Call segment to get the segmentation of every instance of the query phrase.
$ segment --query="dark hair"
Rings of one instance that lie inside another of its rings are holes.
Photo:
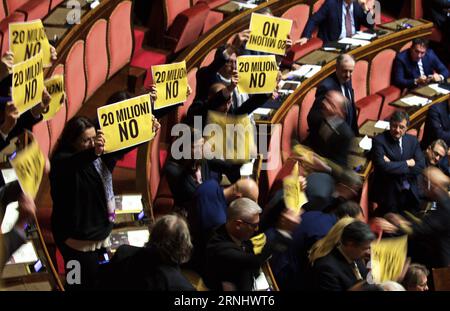
[[[408,113],[403,111],[397,110],[392,114],[392,115],[390,118],[390,123],[395,122],[401,122],[404,120],[408,121],[407,122],[407,126],[409,126],[410,121]]]
[[[373,241],[375,239],[375,235],[372,232],[367,224],[361,221],[356,220],[345,227],[342,233],[341,240],[342,244],[346,244],[351,241],[357,245],[361,245],[367,242]]]
[[[86,130],[90,128],[95,128],[94,124],[89,118],[81,116],[77,116],[69,120],[65,126],[60,138],[59,137],[58,144],[55,154],[59,151],[63,150],[66,151],[75,151],[74,144],[77,140],[84,132]]]
[[[403,279],[402,284],[407,290],[412,287],[414,287],[420,284],[419,276],[421,272],[424,276],[428,276],[429,274],[429,270],[424,266],[420,264],[411,264],[408,268],[408,269]]]
[[[360,206],[360,205],[353,201],[347,201],[338,205],[338,206],[334,212],[336,216],[340,219],[347,216],[350,217],[355,218],[361,214],[363,214],[363,212]]]
[[[412,43],[412,47],[416,46],[417,45],[421,46],[425,46],[427,49],[429,45],[429,41],[426,39],[420,38],[416,38],[414,39],[413,39]]]
[[[446,153],[447,153],[448,150],[448,146],[445,142],[445,141],[441,139],[438,139],[434,141],[430,144],[431,150],[432,148],[433,150],[436,145],[440,145],[441,147],[445,149]]]
[[[153,227],[151,230],[150,238],[147,246],[155,246],[158,250],[162,258],[167,263],[178,264],[186,263],[190,258],[193,247],[191,242],[191,238],[188,226],[186,220],[178,215],[175,214],[171,215],[165,215],[156,220]]]
[[[125,91],[119,91],[113,94],[107,99],[106,104],[107,105],[115,103],[129,99],[133,97],[131,94]]]

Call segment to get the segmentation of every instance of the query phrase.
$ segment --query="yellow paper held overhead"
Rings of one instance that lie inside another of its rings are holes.
[[[43,53],[43,66],[51,66],[51,60],[50,45],[48,40],[41,20],[33,20],[35,21],[11,23],[9,25],[9,45],[10,49],[14,54],[14,64],[25,61],[41,52]]]
[[[301,208],[304,204],[308,202],[305,194],[301,187],[299,179],[299,173],[298,162],[296,162],[293,169],[292,173],[288,176],[283,179],[283,194],[285,206],[293,211],[298,215],[301,213]]]
[[[185,102],[187,98],[187,86],[188,84],[187,79],[186,64],[184,60],[183,62],[153,66],[152,65],[153,82],[155,83],[157,91],[157,98],[154,104],[154,110]]]
[[[56,75],[51,78],[45,81],[44,82],[46,88],[51,97],[50,103],[47,111],[43,113],[43,121],[52,119],[61,108],[64,104],[65,93],[64,92],[64,75]]]
[[[24,149],[19,152],[14,159],[10,160],[11,164],[15,171],[18,178],[18,180],[23,192],[29,195],[34,199],[38,191],[42,178],[44,170],[45,162],[45,158],[37,142],[35,140]]]
[[[237,57],[237,67],[239,79],[237,87],[240,93],[245,94],[263,94],[272,93],[275,89],[277,85],[277,78],[279,69],[274,55],[269,55],[267,56],[241,56]]]
[[[108,153],[127,148],[148,141],[153,138],[152,121],[152,116],[150,100],[150,96],[147,94],[98,108],[97,112],[101,130],[103,131],[105,138],[105,153]]]
[[[407,255],[407,236],[384,239],[378,242],[373,242],[371,246],[371,272],[373,279],[377,284],[389,280],[397,280],[401,273],[405,264]]]
[[[254,13],[251,15],[250,28],[251,33],[246,45],[246,49],[280,55],[285,55],[286,49],[286,41],[291,31],[292,23],[291,19],[286,19]]]
[[[41,51],[39,54],[13,66],[12,81],[12,98],[14,103],[21,114],[32,108],[41,102],[42,98],[42,94],[44,87],[42,53]]]
[[[253,250],[256,255],[260,254],[266,243],[266,237],[264,233],[262,233],[255,236],[250,239],[253,245]]]
[[[204,135],[207,141],[207,143],[204,149],[205,155],[208,159],[216,158],[217,159],[222,159],[236,163],[246,163],[251,159],[256,158],[255,129],[248,115],[235,116],[213,111],[208,111],[207,125],[204,130]]]

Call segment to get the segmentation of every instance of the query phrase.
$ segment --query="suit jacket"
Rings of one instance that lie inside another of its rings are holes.
[[[410,184],[410,189],[417,200],[419,200],[419,192],[417,180],[422,171],[425,167],[425,160],[419,145],[417,138],[411,135],[407,134],[402,137],[402,145],[403,153],[401,153],[399,143],[393,139],[389,131],[377,135],[373,140],[372,157],[375,169],[373,190],[378,203],[383,206],[389,208],[395,208],[398,196],[403,188],[404,180]],[[411,168],[407,166],[406,160],[413,158],[415,161],[415,166]],[[390,163],[383,160],[385,155],[390,159]]]
[[[262,264],[267,260],[274,251],[284,251],[287,247],[289,240],[277,232],[266,243],[261,253],[257,255],[254,254],[251,241],[244,241],[241,248],[235,243],[229,235],[224,224],[215,230],[207,244],[206,251],[206,264],[203,278],[207,287],[213,290],[222,290],[222,282],[229,282],[235,285],[237,290],[252,290],[254,277],[256,277]]]
[[[311,110],[320,110],[323,98],[328,91],[334,90],[342,93],[341,85],[335,73],[321,82],[318,87],[316,93],[316,99]],[[359,133],[357,119],[356,108],[354,100],[355,96],[351,80],[344,85],[350,93],[351,99],[347,97],[347,94],[342,94],[350,100],[350,106],[347,107],[347,116],[346,121],[349,126],[353,131],[356,137]]]
[[[440,138],[444,140],[448,144],[450,144],[450,110],[448,106],[448,102],[447,101],[439,103],[432,105],[428,111],[427,118],[425,123],[423,139],[421,143],[422,149],[426,148],[435,140]]]
[[[328,291],[345,291],[357,283],[358,281],[353,271],[353,266],[349,263],[338,249],[334,248],[332,252],[326,256],[316,260],[309,273],[310,280],[309,284],[313,290]],[[361,276],[365,279],[368,273],[366,268],[361,259],[356,261]]]
[[[302,35],[302,37],[311,38],[313,32],[316,27],[319,27],[318,37],[322,39],[324,43],[338,40],[342,29],[342,8],[343,0],[327,0],[316,13],[309,18]],[[369,28],[373,28],[373,26],[367,22],[367,14],[364,12],[362,7],[355,0],[353,3],[353,15],[356,31],[360,30],[361,26],[363,25]]]
[[[398,54],[396,58],[395,57],[393,76],[394,84],[401,88],[406,88],[410,89],[415,87],[414,80],[420,77],[420,73],[418,63],[413,61],[410,56],[410,51],[406,50]],[[442,75],[446,80],[449,76],[449,73],[447,69],[432,50],[428,47],[426,54],[422,59],[423,69],[426,76],[432,75],[435,72]]]
[[[99,287],[102,289],[116,290],[120,289],[133,290],[194,291],[195,289],[192,285],[183,275],[178,265],[165,263],[162,259],[157,249],[151,246],[141,247],[136,247],[128,245],[122,245],[117,250],[110,263],[100,268],[99,277],[100,278]]]

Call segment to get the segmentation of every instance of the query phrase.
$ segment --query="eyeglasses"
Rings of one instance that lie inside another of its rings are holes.
[[[434,157],[438,157],[438,155],[440,159],[441,158],[445,157],[445,153],[444,155],[441,154],[437,151],[433,149],[432,148],[432,152]]]
[[[253,228],[251,229],[257,230],[259,227],[259,222],[257,223],[251,223],[241,219],[240,221],[241,221],[246,224],[250,226],[251,227]]]

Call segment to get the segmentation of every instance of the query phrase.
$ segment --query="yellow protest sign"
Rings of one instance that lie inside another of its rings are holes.
[[[23,192],[29,195],[34,199],[38,191],[42,178],[44,170],[45,162],[45,158],[36,140],[34,141],[18,153],[14,159],[10,160],[11,164],[15,171],[18,178],[18,180]]]
[[[280,55],[285,55],[286,47],[286,41],[291,31],[292,23],[291,19],[285,19],[262,14],[252,13],[250,24],[250,29],[251,33],[246,45],[246,49]]]
[[[262,233],[255,236],[250,239],[252,243],[253,247],[253,250],[256,255],[260,254],[266,243],[266,237],[264,233]]]
[[[283,194],[285,206],[293,211],[299,216],[301,212],[301,207],[308,201],[304,192],[301,188],[299,177],[299,173],[298,162],[296,162],[293,169],[291,174],[283,179]]]
[[[251,158],[256,158],[255,129],[248,115],[236,116],[213,111],[208,111],[208,117],[207,124],[203,132],[207,142],[204,148],[204,156],[208,159],[222,159],[237,163],[247,163]]]
[[[157,91],[157,98],[154,104],[154,110],[159,109],[180,103],[185,102],[187,98],[187,87],[188,83],[187,81],[186,64],[184,60],[183,62],[153,66],[152,65],[153,82],[155,83]]]
[[[277,78],[279,69],[274,55],[270,55],[268,56],[241,56],[237,57],[237,64],[239,80],[237,85],[240,93],[245,94],[253,94],[272,93],[275,89],[277,85]]]
[[[44,87],[42,53],[41,51],[40,53],[23,62],[17,64],[13,66],[12,81],[12,98],[20,114],[21,114],[32,108],[42,101],[42,94]]]
[[[401,237],[384,239],[378,242],[373,242],[371,246],[371,272],[373,279],[377,284],[388,280],[397,280],[399,276],[400,276],[406,261],[407,251],[407,235]]]
[[[14,64],[24,61],[36,55],[42,51],[43,53],[43,62],[44,66],[51,66],[51,60],[50,45],[48,40],[41,20],[33,20],[35,21],[25,22],[9,23],[9,45],[10,49],[14,54]]]
[[[148,141],[153,138],[152,127],[152,117],[150,99],[149,94],[140,96],[98,108],[97,112],[100,125],[105,137],[105,153],[108,153],[123,149]]]
[[[49,79],[44,82],[44,83],[47,90],[51,97],[50,103],[47,111],[43,113],[43,120],[48,120],[52,119],[61,108],[64,104],[64,79],[63,75],[56,75]]]

